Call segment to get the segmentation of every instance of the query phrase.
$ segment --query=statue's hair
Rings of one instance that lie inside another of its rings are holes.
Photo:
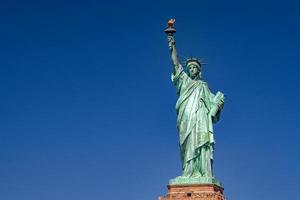
[[[201,70],[202,64],[200,59],[195,58],[191,57],[192,58],[187,58],[185,62],[185,64],[186,68],[189,64],[190,63],[194,63],[198,64],[200,70]]]

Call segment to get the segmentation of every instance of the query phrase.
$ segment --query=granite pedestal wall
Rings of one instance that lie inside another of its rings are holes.
[[[168,188],[168,194],[164,197],[159,197],[158,200],[225,200],[225,198],[223,194],[224,189],[221,187],[217,185],[213,184],[188,184],[184,185],[169,185]]]

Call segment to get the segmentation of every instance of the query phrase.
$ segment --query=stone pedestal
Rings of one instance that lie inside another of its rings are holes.
[[[188,184],[184,185],[168,185],[168,192],[167,196],[163,197],[159,197],[158,200],[209,200],[225,200],[225,198],[223,194],[223,188],[217,185],[213,184]]]

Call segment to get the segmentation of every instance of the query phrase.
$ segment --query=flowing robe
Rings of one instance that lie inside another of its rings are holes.
[[[181,66],[179,69],[172,74],[172,81],[176,88],[179,97],[176,104],[177,122],[177,127],[179,131],[181,160],[182,164],[183,176],[197,176],[212,177],[212,167],[214,144],[215,143],[212,123],[218,121],[219,116],[222,105],[215,102],[215,95],[210,92],[207,83],[201,80],[192,80],[183,70]]]

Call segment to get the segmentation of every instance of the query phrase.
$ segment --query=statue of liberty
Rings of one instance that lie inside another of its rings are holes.
[[[172,19],[168,21],[168,28],[164,31],[167,33],[169,49],[171,53],[171,57],[174,65],[174,69],[171,77],[172,81],[176,88],[177,93],[179,97],[176,104],[177,122],[177,126],[179,133],[180,152],[182,165],[182,175],[170,180],[170,184],[201,183],[214,183],[220,185],[220,184],[213,176],[213,155],[215,140],[214,141],[213,123],[217,122],[224,104],[224,96],[221,92],[217,92],[215,96],[209,89],[208,84],[201,79],[201,73],[202,65],[201,60],[194,58],[190,58],[185,61],[185,70],[180,63],[175,46],[174,34],[176,31],[173,26],[175,21],[176,20]]]

